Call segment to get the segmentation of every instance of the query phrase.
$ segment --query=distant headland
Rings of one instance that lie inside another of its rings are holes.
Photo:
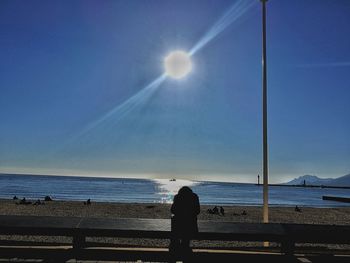
[[[314,175],[304,175],[294,179],[286,183],[285,184],[285,185],[304,186],[319,186],[340,187],[349,187],[350,189],[350,174],[349,174],[336,178],[320,178]]]

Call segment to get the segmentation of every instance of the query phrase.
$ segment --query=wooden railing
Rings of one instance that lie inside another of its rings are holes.
[[[140,249],[106,250],[106,245],[104,252],[99,248],[90,248],[86,242],[86,237],[112,237],[135,238],[172,239],[171,224],[170,219],[137,219],[133,218],[115,219],[93,218],[61,217],[26,216],[0,216],[0,235],[6,235],[63,236],[72,237],[72,245],[64,248],[48,248],[41,246],[24,247],[12,245],[0,246],[0,258],[14,254],[32,256],[41,252],[54,256],[59,254],[67,258],[97,259],[109,255],[123,254],[125,258],[134,259],[138,257],[150,259],[149,254],[159,259],[169,259],[168,249],[150,250]],[[200,240],[249,241],[267,241],[280,244],[280,250],[279,255],[290,256],[294,254],[296,243],[339,244],[350,244],[350,226],[328,225],[279,224],[275,223],[264,224],[260,223],[245,223],[198,221],[199,232],[193,239]],[[181,259],[181,254],[175,256]]]

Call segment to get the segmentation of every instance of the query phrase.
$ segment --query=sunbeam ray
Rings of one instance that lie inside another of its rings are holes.
[[[206,45],[218,35],[222,32],[230,25],[234,22],[236,21],[254,5],[256,1],[248,0],[238,0],[209,30],[192,48],[189,53],[192,56]]]
[[[65,148],[89,133],[89,132],[108,120],[113,116],[113,122],[116,123],[122,119],[130,112],[142,104],[146,103],[152,96],[160,86],[166,78],[166,74],[162,74],[162,75],[158,77],[145,87],[129,98],[125,101],[106,113],[98,119],[90,123],[82,130],[77,134],[72,137],[57,149],[53,152],[60,152]]]
[[[80,135],[85,133],[97,126],[101,123],[107,119],[112,116],[116,116],[116,120],[120,120],[127,114],[141,103],[147,101],[157,89],[166,78],[165,73],[157,78],[145,87],[125,101],[117,106],[113,109],[108,112],[98,119],[88,125],[85,129],[81,131]]]
[[[152,96],[157,90],[166,78],[166,74],[162,74],[142,89],[122,103],[106,113],[98,119],[90,123],[82,130],[68,139],[62,144],[57,147],[51,151],[48,155],[55,156],[56,154],[65,152],[70,146],[83,138],[88,135],[90,131],[96,128],[108,120],[113,117],[113,124],[114,126],[130,112],[139,106],[145,104]],[[88,144],[88,140],[86,140],[85,145]]]

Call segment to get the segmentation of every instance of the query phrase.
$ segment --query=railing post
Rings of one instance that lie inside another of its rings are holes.
[[[290,256],[294,255],[295,248],[295,244],[294,240],[289,240],[288,239],[284,240],[281,244],[281,252],[288,256]]]
[[[79,249],[85,247],[85,236],[84,236],[80,234],[77,234],[73,236],[73,249]]]

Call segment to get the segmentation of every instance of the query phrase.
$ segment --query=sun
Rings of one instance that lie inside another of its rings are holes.
[[[169,55],[165,57],[164,62],[165,71],[166,75],[176,79],[179,79],[185,77],[192,69],[192,64],[191,59],[189,54],[183,51],[177,50],[179,51],[174,51],[169,54]]]

